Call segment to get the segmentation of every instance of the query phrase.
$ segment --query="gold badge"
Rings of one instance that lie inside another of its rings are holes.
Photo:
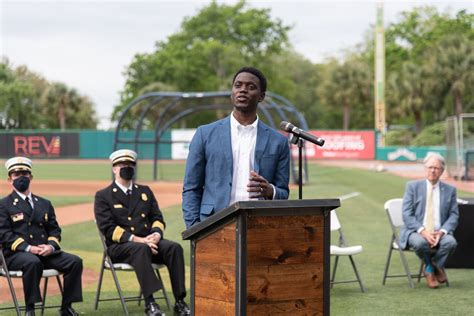
[[[13,215],[12,214],[11,218],[13,222],[15,222],[20,221],[24,219],[24,214],[22,213],[18,213]]]
[[[147,201],[148,199],[147,195],[144,193],[142,193],[141,197],[143,201]]]
[[[114,208],[123,208],[123,205],[121,204],[114,204]]]

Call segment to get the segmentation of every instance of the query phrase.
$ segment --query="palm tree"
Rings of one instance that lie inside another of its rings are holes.
[[[427,55],[427,66],[432,76],[436,78],[436,83],[435,87],[437,91],[451,93],[454,103],[454,112],[458,118],[463,111],[463,97],[469,88],[474,85],[474,41],[461,34],[451,34],[442,38],[433,49]]]

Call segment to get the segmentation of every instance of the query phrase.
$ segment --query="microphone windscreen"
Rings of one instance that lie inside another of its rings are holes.
[[[290,123],[285,121],[281,121],[280,125],[280,129],[285,130],[283,131],[290,132],[292,130],[292,126],[294,126]]]

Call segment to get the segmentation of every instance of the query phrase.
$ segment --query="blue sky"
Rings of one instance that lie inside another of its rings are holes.
[[[119,98],[118,94],[124,83],[123,71],[137,53],[152,52],[156,41],[163,40],[177,31],[183,18],[192,15],[211,1],[197,0],[176,1],[150,0],[135,1],[127,0],[73,0],[52,1],[34,0],[0,0],[0,55],[5,56],[15,65],[25,64],[30,69],[43,75],[50,81],[60,81],[78,89],[82,93],[87,95],[94,101],[103,128],[109,127],[108,118]],[[289,39],[296,50],[313,62],[320,62],[330,56],[337,56],[340,52],[361,42],[365,34],[375,22],[376,1],[312,1],[306,0],[262,1],[247,1],[251,7],[270,8],[272,16],[281,19],[284,24],[293,26]],[[457,12],[461,8],[473,12],[474,1],[399,1],[384,1],[385,25],[396,22],[401,12],[423,5],[435,5],[439,11]],[[237,1],[217,1],[232,4]]]

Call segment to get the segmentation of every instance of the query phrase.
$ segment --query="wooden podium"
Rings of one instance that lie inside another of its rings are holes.
[[[309,200],[245,201],[236,203],[193,226],[182,233],[183,239],[191,239],[191,310],[196,315],[329,315],[330,263],[330,211],[340,206],[339,199]]]

